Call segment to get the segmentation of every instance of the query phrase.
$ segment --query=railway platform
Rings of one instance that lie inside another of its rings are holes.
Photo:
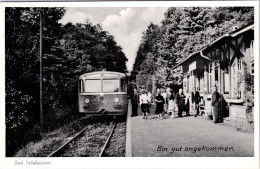
[[[196,117],[193,115],[181,118],[175,117],[175,119],[171,119],[166,113],[163,120],[158,119],[154,113],[155,111],[155,106],[150,107],[150,114],[148,120],[143,119],[140,106],[138,109],[138,116],[131,117],[131,111],[128,115],[127,136],[127,141],[126,156],[139,157],[250,157],[254,156],[254,133],[247,133],[239,132],[231,125],[226,122],[217,124],[212,123],[211,121]],[[129,112],[131,109],[131,102],[130,104]]]

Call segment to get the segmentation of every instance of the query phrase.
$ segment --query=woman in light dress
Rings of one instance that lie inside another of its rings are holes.
[[[176,117],[174,116],[175,112],[177,112],[178,111],[176,101],[175,97],[176,99],[174,92],[171,91],[170,93],[171,93],[169,98],[168,109],[169,117],[171,114],[171,118],[173,119]]]
[[[140,97],[139,101],[140,99],[140,104],[143,114],[143,119],[146,119],[147,121],[148,117],[148,110],[149,106],[148,108],[149,104],[149,98],[145,90],[143,90],[141,91],[142,95],[141,93]]]

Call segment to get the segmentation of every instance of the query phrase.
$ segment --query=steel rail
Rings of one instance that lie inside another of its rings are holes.
[[[51,157],[55,155],[55,154],[59,154],[57,153],[59,152],[67,145],[76,138],[88,128],[88,126],[87,126],[79,132],[69,140],[57,149],[47,156],[47,157]]]
[[[115,123],[110,134],[103,147],[98,157],[102,157],[103,154],[108,144],[108,143],[110,140],[114,132],[115,126],[118,124],[116,123]]]

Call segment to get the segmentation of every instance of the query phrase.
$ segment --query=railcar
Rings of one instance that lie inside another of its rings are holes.
[[[83,114],[94,115],[126,115],[128,107],[127,88],[127,76],[123,73],[107,71],[96,71],[98,72],[85,73],[79,77],[78,86],[78,107],[79,113]]]

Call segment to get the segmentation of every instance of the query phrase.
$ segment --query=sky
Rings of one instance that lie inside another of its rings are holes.
[[[101,24],[102,28],[108,32],[115,37],[115,40],[119,46],[121,46],[123,51],[128,59],[127,66],[128,70],[132,70],[132,68],[136,55],[139,46],[141,42],[142,34],[147,28],[150,23],[159,24],[164,18],[164,14],[167,10],[167,8],[161,7],[90,7],[86,8],[68,8],[66,13],[63,18],[58,22],[65,24],[69,22],[76,23],[85,23],[88,19],[94,24]]]

